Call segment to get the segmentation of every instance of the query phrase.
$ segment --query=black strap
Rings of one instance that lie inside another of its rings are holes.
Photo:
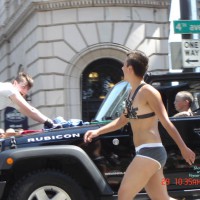
[[[146,84],[147,83],[143,83],[139,85],[136,89],[133,95],[132,96],[131,100],[133,101],[138,92],[140,88]]]
[[[143,119],[155,116],[155,113],[153,112],[150,113],[141,115],[137,115],[138,120],[139,119]]]
[[[137,108],[132,108],[131,112],[134,112],[134,118],[132,119],[143,119],[148,118],[156,115],[155,114],[154,112],[153,112],[141,115],[137,115],[137,112],[135,112],[139,109]],[[138,92],[140,88],[146,84],[147,83],[143,83],[139,85],[136,89],[133,95],[132,96],[131,101],[132,103],[134,99]],[[130,118],[129,114],[129,110],[127,110],[127,113],[124,113],[127,118]],[[130,96],[131,92],[130,91],[128,99],[130,98]],[[129,101],[130,103],[130,100]]]

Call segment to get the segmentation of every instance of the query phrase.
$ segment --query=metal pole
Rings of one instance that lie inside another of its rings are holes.
[[[191,20],[192,16],[191,15],[191,0],[179,0],[180,2],[180,14],[181,20]],[[192,35],[190,34],[182,34],[182,39],[192,39]]]

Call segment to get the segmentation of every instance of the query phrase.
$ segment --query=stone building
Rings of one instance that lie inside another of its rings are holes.
[[[23,70],[29,73],[35,79],[35,84],[30,94],[31,98],[31,104],[38,108],[41,112],[53,119],[55,116],[62,116],[66,119],[75,118],[90,120],[94,114],[109,88],[114,84],[122,79],[122,74],[121,69],[126,53],[130,50],[138,49],[146,52],[150,59],[150,66],[149,70],[164,69],[168,70],[168,50],[169,18],[170,0],[0,0],[0,81],[10,81],[15,77],[18,72]],[[38,128],[42,126],[29,119],[29,126],[32,128]],[[1,123],[3,127],[3,110],[1,113]],[[95,87],[91,86],[95,81]]]

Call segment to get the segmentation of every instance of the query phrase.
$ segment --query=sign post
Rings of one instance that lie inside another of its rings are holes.
[[[182,55],[183,67],[189,67],[187,68],[192,67],[192,68],[195,67],[199,67],[200,65],[200,40],[194,40],[190,39],[192,40],[182,40]]]
[[[174,23],[174,33],[179,34],[191,34],[200,33],[200,20],[175,20]]]

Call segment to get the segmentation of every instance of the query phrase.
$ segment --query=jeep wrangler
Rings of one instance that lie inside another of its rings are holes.
[[[130,86],[127,82],[123,81],[114,86],[108,94],[102,104],[94,120],[87,125],[40,131],[33,133],[12,137],[5,139],[1,139],[0,144],[0,199],[3,200],[106,200],[117,200],[117,192],[126,169],[129,164],[135,156],[135,148],[132,142],[132,132],[129,124],[114,132],[103,135],[95,139],[89,144],[84,143],[83,138],[86,131],[92,129],[96,129],[116,118],[121,114],[124,107],[124,100],[128,93]],[[165,177],[160,184],[167,185],[169,194],[173,197],[179,199],[200,199],[200,117],[199,115],[200,73],[168,73],[159,75],[147,74],[144,80],[160,91],[165,106],[171,120],[179,131],[186,144],[196,153],[196,160],[193,166],[189,166],[182,157],[178,148],[161,124],[159,124],[160,133],[163,143],[166,148],[168,155],[168,159],[164,169]],[[182,90],[186,90],[192,93],[195,99],[193,107],[194,116],[176,118],[172,117],[175,113],[174,104],[174,100],[176,93]],[[136,199],[150,199],[143,189],[137,196]]]

